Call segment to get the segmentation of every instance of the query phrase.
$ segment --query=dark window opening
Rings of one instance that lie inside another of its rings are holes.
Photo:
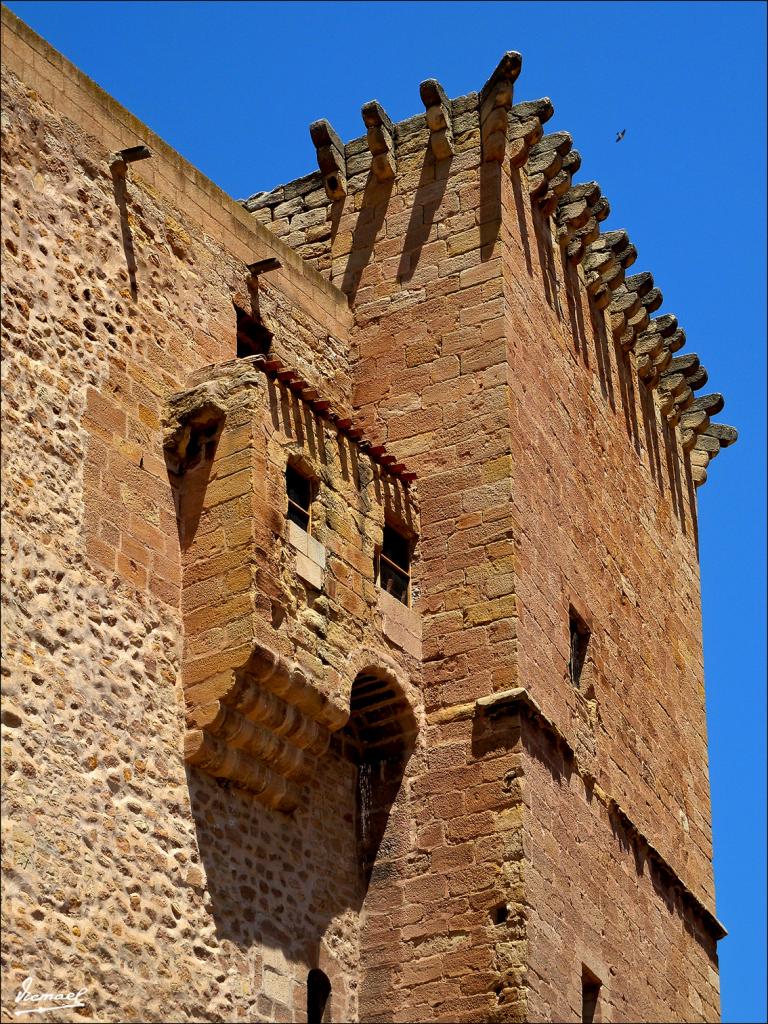
[[[571,682],[575,687],[579,687],[582,672],[586,657],[590,636],[590,630],[577,613],[571,608],[569,614],[570,647],[569,666],[569,674]]]
[[[308,972],[307,983],[307,1018],[308,1024],[327,1024],[331,1021],[330,1008],[331,983],[327,976],[322,970],[313,969]]]
[[[392,527],[385,525],[382,545],[377,557],[377,580],[381,588],[406,605],[410,605],[410,569],[411,541]]]
[[[505,923],[509,917],[509,909],[506,903],[502,903],[491,909],[491,917],[493,924],[497,925]]]
[[[191,427],[189,438],[186,448],[183,462],[184,470],[188,471],[197,467],[206,461],[211,461],[214,457],[217,445],[220,422],[214,422],[207,424],[196,424]]]
[[[236,353],[238,358],[243,358],[256,354],[268,352],[273,338],[272,334],[260,321],[257,317],[248,314],[236,305],[237,329],[237,348]]]
[[[289,464],[286,469],[286,488],[288,501],[287,518],[308,533],[311,533],[311,517],[312,481]]]
[[[582,1021],[585,1024],[592,1024],[596,1019],[597,1008],[601,983],[586,967],[582,966]]]

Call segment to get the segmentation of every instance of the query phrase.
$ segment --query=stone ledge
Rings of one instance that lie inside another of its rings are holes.
[[[297,550],[295,560],[296,574],[313,588],[319,591],[323,590],[324,578],[324,574],[323,570],[316,562],[306,555]]]
[[[390,641],[407,653],[420,660],[422,656],[422,642],[421,615],[413,609],[408,607],[385,591],[379,589],[377,601],[377,611],[381,616],[383,633]]]
[[[288,541],[295,549],[309,561],[322,570],[326,568],[326,548],[293,521],[288,521]]]
[[[580,777],[604,807],[618,818],[626,831],[641,849],[645,850],[659,872],[679,888],[683,898],[702,919],[717,941],[727,936],[727,931],[711,910],[700,900],[666,860],[634,823],[618,802],[601,789],[592,775],[581,767],[570,743],[554,722],[548,718],[527,689],[520,687],[479,698],[474,704],[475,712],[478,717],[496,718],[505,715],[524,715],[562,750]],[[469,705],[461,705],[461,717],[469,717],[466,713]]]

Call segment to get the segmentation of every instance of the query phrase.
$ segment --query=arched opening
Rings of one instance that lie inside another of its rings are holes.
[[[307,983],[307,1018],[308,1024],[330,1024],[331,1020],[330,1012],[331,1006],[330,1002],[331,984],[327,975],[321,969],[313,969],[308,972]]]
[[[388,924],[388,916],[402,900],[402,881],[407,872],[407,858],[410,848],[410,822],[407,787],[403,786],[405,771],[416,741],[417,730],[416,719],[401,687],[391,672],[367,665],[356,677],[351,692],[349,722],[338,735],[342,755],[356,766],[356,798],[355,815],[357,862],[360,874],[360,911],[358,1019],[363,1022],[392,1020],[392,997],[397,988],[396,967],[400,954],[399,949],[382,946],[381,933],[392,933],[392,942],[396,947],[400,941]]]
[[[414,745],[417,730],[412,710],[398,684],[386,674],[376,669],[366,669],[359,673],[353,684],[350,700],[350,719],[341,734],[345,756],[357,766],[356,826],[360,869],[365,889],[370,885],[374,868],[390,877],[398,854],[396,826],[388,832],[391,811],[400,790],[405,767]],[[390,870],[385,872],[384,863],[390,864]]]

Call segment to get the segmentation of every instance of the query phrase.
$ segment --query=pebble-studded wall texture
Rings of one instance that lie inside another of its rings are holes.
[[[362,108],[365,136],[344,144],[326,121],[312,125],[319,171],[238,204],[229,199],[9,13],[3,9],[3,715],[4,1020],[32,994],[84,991],[66,1019],[110,1021],[717,1021],[719,1012],[716,942],[724,933],[714,913],[694,490],[736,431],[709,418],[723,408],[695,355],[678,354],[686,339],[648,273],[626,274],[637,255],[625,232],[601,227],[610,210],[596,183],[574,184],[580,160],[567,133],[543,134],[551,102],[512,102],[521,57],[507,53],[481,92],[450,101],[436,81],[421,83],[423,114],[395,126],[376,102]],[[151,154],[135,164],[118,154],[142,144]]]

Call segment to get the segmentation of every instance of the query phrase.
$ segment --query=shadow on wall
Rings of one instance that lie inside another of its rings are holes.
[[[253,997],[271,997],[277,1003],[303,1011],[309,999],[315,1019],[351,1020],[356,990],[359,994],[361,1020],[365,1015],[367,966],[375,964],[366,952],[368,924],[360,922],[365,900],[375,893],[377,907],[399,878],[399,860],[405,855],[398,834],[398,819],[404,816],[405,789],[403,780],[416,738],[415,719],[405,697],[391,677],[371,666],[359,673],[352,688],[349,723],[332,738],[330,749],[316,761],[309,781],[303,784],[299,806],[292,815],[270,810],[247,793],[222,784],[195,769],[187,768],[189,794],[222,964],[254,979]],[[368,1008],[370,1019],[386,1021],[387,1006]],[[331,992],[323,997],[321,974],[330,982]],[[317,1016],[320,1002],[327,1008]]]
[[[624,852],[631,852],[638,878],[647,876],[656,895],[666,908],[667,912],[679,919],[686,933],[701,946],[714,968],[718,968],[717,943],[711,934],[690,911],[683,897],[683,891],[677,879],[672,872],[665,870],[664,865],[650,856],[647,846],[630,834],[621,815],[614,807],[609,810],[610,827],[614,838]]]
[[[617,338],[611,337],[604,315],[589,302],[589,323],[585,322],[582,300],[583,287],[576,265],[561,252],[559,258],[560,277],[557,271],[551,238],[535,209],[533,214],[539,260],[547,302],[561,321],[563,317],[559,296],[564,293],[576,357],[586,369],[594,368],[602,396],[608,403],[612,413],[621,411],[629,441],[640,459],[646,457],[651,475],[662,497],[669,488],[674,513],[685,536],[690,531],[697,545],[698,541],[695,493],[688,460],[681,457],[676,431],[660,413],[651,390],[638,378],[628,355],[624,352]],[[513,169],[512,186],[528,275],[533,275],[530,240],[519,177]],[[642,422],[638,422],[638,406]]]
[[[394,184],[394,178],[380,182],[371,170],[368,177],[363,195],[362,205],[358,215],[352,238],[352,247],[340,286],[341,290],[348,296],[350,303],[354,303],[363,270],[369,263],[377,236],[383,225]]]
[[[125,172],[118,169],[113,165],[112,170],[113,186],[120,222],[122,241],[129,278],[131,297],[135,302],[138,295],[138,289],[136,275],[137,266],[132,234],[128,217],[127,196],[127,185]]]
[[[604,793],[599,799],[595,792],[595,779],[581,772],[572,754],[561,743],[523,715],[501,714],[477,717],[473,720],[472,751],[474,757],[480,758],[492,753],[525,753],[549,773],[553,784],[553,792],[569,792],[575,796],[583,789],[583,799],[599,822],[606,813],[611,836],[623,853],[631,855],[637,879],[647,877],[657,897],[670,916],[675,916],[686,933],[699,944],[715,968],[717,964],[717,945],[711,933],[686,901],[679,881],[647,844],[644,838],[637,832],[617,805],[611,801],[606,807]],[[505,780],[505,786],[511,785],[515,777],[527,773],[513,768]]]
[[[429,145],[425,151],[418,184],[416,188],[397,273],[397,280],[402,283],[407,283],[412,279],[416,271],[423,246],[427,243],[434,223],[434,217],[441,205],[449,176],[452,156],[437,162]]]
[[[174,446],[164,446],[164,455],[175,506],[179,543],[182,552],[186,551],[194,539],[198,526],[219,440],[227,418],[222,410],[213,405],[204,405],[179,429]]]

